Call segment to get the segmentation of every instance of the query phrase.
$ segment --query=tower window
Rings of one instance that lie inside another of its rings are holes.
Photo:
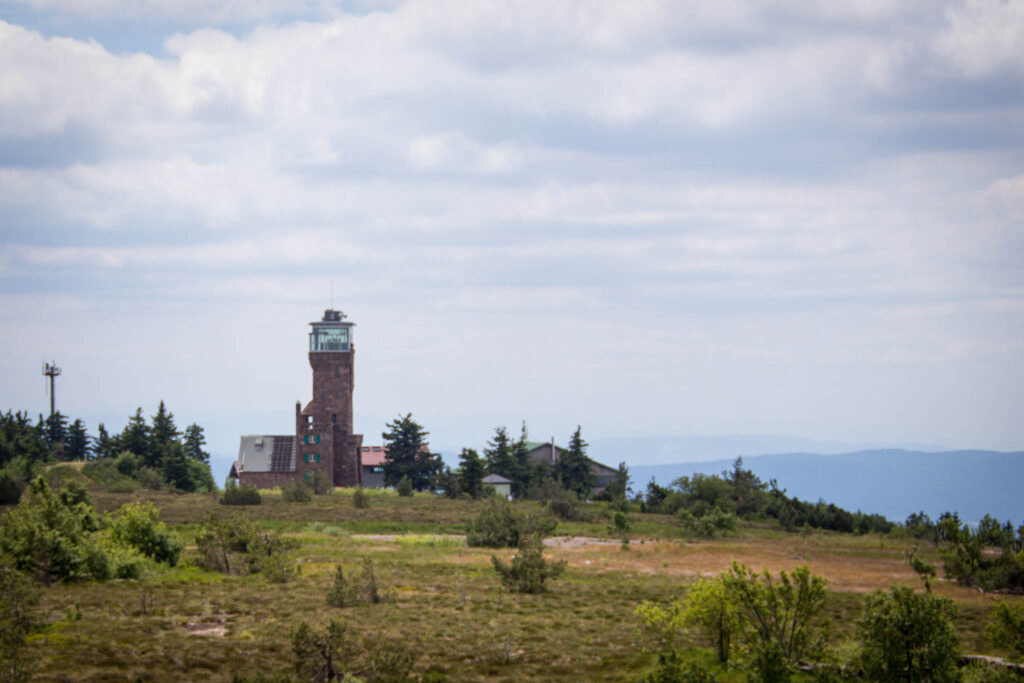
[[[336,413],[332,413],[331,416],[331,420],[332,424],[336,424],[337,422],[337,415]]]
[[[310,443],[309,442],[309,436],[308,434],[303,436],[303,442],[306,444]]]
[[[320,436],[321,435],[317,434],[315,436],[315,443],[318,444],[320,443]]]
[[[318,463],[320,462],[320,454],[318,453],[316,454],[315,455],[315,462]]]
[[[309,454],[307,453],[306,452],[303,456],[303,461],[306,463],[310,462],[309,461]]]

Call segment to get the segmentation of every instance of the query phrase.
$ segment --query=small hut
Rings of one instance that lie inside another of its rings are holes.
[[[507,499],[511,498],[511,489],[512,481],[498,474],[490,474],[481,479],[483,486],[490,486],[495,490],[496,494]]]

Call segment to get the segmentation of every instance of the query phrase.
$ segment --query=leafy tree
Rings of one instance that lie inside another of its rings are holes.
[[[733,464],[732,472],[723,472],[723,479],[729,483],[736,513],[742,518],[749,518],[757,514],[765,502],[765,491],[767,487],[751,470],[743,469],[743,457],[737,457]]]
[[[65,458],[70,461],[83,461],[88,459],[91,454],[90,442],[85,425],[81,419],[75,419],[69,427],[67,434],[64,452]]]
[[[482,481],[484,474],[484,464],[477,452],[473,449],[463,448],[460,457],[460,464],[457,472],[460,490],[465,492],[475,499],[479,498],[482,492]]]
[[[68,428],[67,417],[57,411],[45,419],[43,433],[47,446],[53,451],[61,447],[67,437],[67,430]]]
[[[948,599],[929,593],[915,593],[910,586],[894,586],[888,591],[877,590],[866,598],[861,615],[856,624],[856,632],[862,644],[861,667],[870,680],[882,683],[904,681],[952,682],[958,680],[957,664],[959,660],[958,641],[954,625],[957,612],[955,605]]]
[[[385,484],[389,486],[396,486],[404,476],[408,477],[414,489],[422,491],[429,489],[442,464],[439,456],[429,453],[426,438],[429,434],[412,417],[410,412],[404,416],[400,416],[388,424],[388,428],[382,435],[387,452],[383,463]]]
[[[927,514],[923,510],[917,513],[913,513],[908,516],[904,522],[904,526],[910,533],[914,537],[920,539],[933,539],[935,536],[935,525]]]
[[[0,467],[7,469],[16,461],[20,461],[19,474],[25,474],[25,468],[44,461],[48,455],[48,450],[40,426],[33,425],[27,414],[22,412],[13,413],[9,411],[5,414],[0,414]]]
[[[193,481],[192,474],[186,454],[182,445],[176,441],[168,441],[154,446],[152,453],[157,457],[163,479],[171,486],[181,491],[191,492],[197,489],[197,482]]]
[[[200,462],[209,464],[210,454],[202,448],[206,443],[203,428],[197,424],[193,423],[187,427],[184,434],[185,440],[184,444],[187,456],[191,459]]]
[[[825,580],[819,576],[812,576],[806,565],[798,567],[791,572],[780,571],[777,583],[767,570],[759,574],[733,560],[731,569],[723,578],[726,587],[738,604],[741,612],[750,627],[750,639],[755,649],[771,650],[777,648],[779,656],[789,665],[795,664],[799,659],[814,653],[825,644],[826,634],[822,613],[826,597]]]
[[[728,662],[733,641],[742,634],[745,624],[741,615],[738,601],[730,592],[725,581],[720,576],[712,579],[702,579],[693,585],[688,593],[682,619],[683,623],[698,630],[704,638],[715,648],[719,661],[723,663]]]
[[[593,484],[593,477],[590,466],[590,462],[586,455],[587,443],[582,439],[580,426],[578,426],[571,439],[567,450],[561,453],[555,465],[555,476],[565,489],[574,492],[582,499],[589,497]]]

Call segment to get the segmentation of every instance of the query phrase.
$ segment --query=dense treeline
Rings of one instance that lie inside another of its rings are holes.
[[[570,440],[567,449],[562,450],[554,467],[543,461],[530,462],[528,435],[524,422],[518,439],[513,439],[505,426],[498,427],[481,455],[475,449],[463,448],[460,457],[460,464],[454,471],[444,465],[439,455],[430,452],[426,436],[430,435],[409,413],[390,422],[382,436],[387,452],[383,467],[386,486],[398,486],[404,477],[416,491],[438,491],[451,498],[462,496],[477,498],[485,494],[482,479],[490,473],[510,479],[512,496],[516,499],[548,499],[565,491],[581,500],[591,497],[594,483],[586,451],[588,446],[578,426]],[[610,488],[624,495],[628,472],[622,465],[620,481]]]
[[[131,487],[135,481],[150,488],[168,487],[183,491],[207,491],[214,487],[203,428],[195,423],[180,431],[175,423],[174,416],[161,400],[156,414],[147,422],[139,407],[121,432],[112,436],[101,422],[94,437],[89,435],[82,419],[71,420],[59,412],[45,419],[41,415],[34,423],[25,412],[0,413],[0,503],[16,503],[25,486],[44,466],[55,462],[86,461],[94,479],[110,484]]]
[[[721,529],[733,524],[736,518],[747,520],[774,519],[787,530],[805,527],[851,533],[888,533],[896,526],[882,515],[848,511],[833,504],[820,501],[812,503],[788,496],[785,489],[780,489],[775,481],[763,482],[750,470],[743,468],[742,458],[737,458],[731,470],[724,471],[719,475],[695,474],[678,478],[668,487],[661,487],[652,479],[645,492],[634,497],[642,511],[678,515],[685,521],[713,520]]]

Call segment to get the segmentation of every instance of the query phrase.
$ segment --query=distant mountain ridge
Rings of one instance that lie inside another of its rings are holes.
[[[903,521],[909,514],[922,510],[933,518],[946,511],[957,511],[965,522],[975,522],[988,512],[1002,521],[1011,520],[1015,527],[1024,521],[1024,451],[1008,452],[972,450],[930,452],[898,449],[877,449],[829,455],[814,453],[785,453],[744,457],[744,465],[764,481],[773,479],[792,496],[813,502],[822,499],[848,509],[881,514],[894,521]],[[652,477],[661,485],[667,485],[677,478],[697,472],[712,474],[731,468],[735,457],[710,461],[630,466],[633,489],[643,489]]]

